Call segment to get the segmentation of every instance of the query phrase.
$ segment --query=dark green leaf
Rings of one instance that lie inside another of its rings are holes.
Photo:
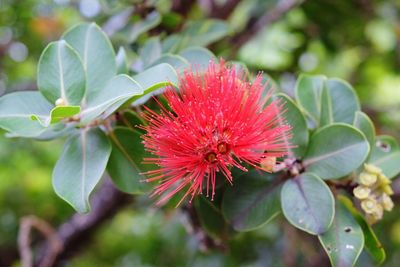
[[[203,196],[195,197],[194,204],[195,208],[202,226],[207,232],[210,235],[217,238],[226,235],[227,226],[223,217],[220,210],[210,200]]]
[[[327,253],[333,267],[350,267],[354,265],[362,250],[364,245],[364,236],[361,228],[350,212],[346,208],[341,201],[336,201],[336,206],[335,217],[332,225],[328,231],[319,236],[319,240]]]
[[[89,197],[91,193],[101,178],[103,174],[111,152],[111,145],[104,133],[100,129],[96,128],[90,130],[84,129],[77,135],[73,135],[67,140],[60,158],[57,162],[53,172],[53,187],[58,195],[72,206],[77,211],[84,214],[90,210]]]
[[[259,171],[260,170],[254,170],[240,176],[234,181],[234,185],[226,190],[223,198],[222,207],[222,211],[224,216],[232,225],[235,230],[240,231],[248,231],[257,228],[273,219],[277,215],[280,213],[279,196],[280,188],[277,174],[271,174]]]
[[[346,124],[332,124],[317,130],[311,137],[309,146],[305,157],[303,163],[307,171],[312,172],[316,174],[323,179],[333,179],[340,178],[347,175],[360,166],[367,158],[369,151],[369,145],[365,137],[358,129]]]
[[[61,98],[64,102],[65,105],[79,105],[85,94],[86,79],[84,70],[81,59],[75,50],[63,40],[51,43],[46,47],[41,56],[38,65],[38,87],[40,91],[47,99],[51,103],[55,104],[57,100]]]
[[[291,132],[293,136],[288,142],[296,147],[290,149],[290,150],[294,157],[299,158],[303,157],[306,151],[309,140],[309,133],[306,122],[305,118],[297,106],[287,95],[281,93],[274,96],[275,99],[284,103],[284,108],[285,112],[283,116],[286,121],[292,128]]]
[[[140,194],[146,192],[150,188],[148,183],[141,181],[146,178],[140,173],[149,169],[149,166],[143,165],[142,162],[146,154],[142,143],[141,142],[140,133],[129,129],[128,128],[116,127],[114,131],[111,135],[112,145],[112,152],[107,166],[107,170],[116,186],[122,191],[133,194]]]
[[[334,198],[328,186],[320,178],[313,174],[309,173],[303,173],[297,177],[286,181],[281,190],[281,200],[282,210],[285,216],[291,224],[300,229],[314,235],[320,234],[326,232],[332,223],[334,215]]]

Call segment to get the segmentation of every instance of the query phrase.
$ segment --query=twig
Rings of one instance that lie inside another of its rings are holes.
[[[49,244],[48,252],[46,258],[41,262],[40,267],[47,267],[52,266],[57,256],[62,249],[62,243],[56,232],[48,223],[41,219],[35,216],[31,215],[22,218],[18,238],[18,245],[22,262],[22,266],[27,267],[33,266],[33,259],[31,247],[31,243],[30,234],[33,228],[37,230],[46,237]]]

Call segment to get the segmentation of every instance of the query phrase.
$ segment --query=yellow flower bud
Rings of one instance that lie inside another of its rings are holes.
[[[394,193],[390,185],[385,185],[381,187],[382,191],[388,195],[393,195]]]
[[[380,168],[375,166],[371,164],[364,164],[364,169],[369,173],[378,175],[379,174],[382,172]]]
[[[353,193],[355,197],[361,200],[367,198],[371,192],[371,189],[367,187],[361,185],[354,188]]]
[[[382,205],[385,210],[390,211],[393,209],[394,204],[392,200],[389,195],[388,195],[384,193],[382,195]]]
[[[364,211],[368,214],[373,214],[375,210],[376,210],[378,205],[377,204],[376,200],[372,198],[367,198],[361,202],[361,206]]]
[[[370,186],[377,182],[377,176],[376,174],[372,174],[365,172],[361,172],[359,176],[359,183],[366,186]]]
[[[62,98],[58,98],[55,103],[56,106],[65,106],[66,104],[65,100]]]
[[[382,173],[383,174],[378,175],[379,184],[384,185],[386,185],[391,184],[391,180],[386,176]]]
[[[382,219],[383,215],[383,209],[382,205],[378,205],[380,204],[376,205],[376,206],[373,212],[372,211],[372,216],[373,216],[375,220],[379,220]]]

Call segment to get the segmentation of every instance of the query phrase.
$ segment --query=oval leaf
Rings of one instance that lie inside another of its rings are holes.
[[[104,88],[108,81],[116,75],[116,66],[115,53],[110,41],[103,31],[94,23],[89,24],[86,23],[75,26],[66,32],[63,37],[79,54],[86,72],[86,98],[89,99],[96,95],[97,92]]]
[[[292,132],[293,137],[287,142],[296,147],[290,149],[293,157],[299,158],[303,157],[306,151],[309,140],[309,132],[307,128],[306,120],[301,112],[295,103],[286,95],[281,93],[274,96],[275,99],[284,103],[284,108],[285,112],[283,115],[288,123],[292,128]]]
[[[370,145],[371,150],[372,150],[375,144],[375,128],[372,121],[371,120],[366,114],[360,111],[357,111],[354,120],[353,125],[362,132],[363,132],[367,139]]]
[[[120,74],[128,74],[128,68],[127,57],[125,49],[122,47],[120,47],[116,56],[117,73]]]
[[[392,136],[386,136],[377,136],[375,144],[372,148],[371,154],[368,163],[376,166],[382,169],[383,173],[389,178],[393,178],[400,173],[400,150],[399,146],[397,142]]]
[[[53,104],[60,98],[64,99],[65,105],[79,105],[85,94],[85,82],[86,84],[85,72],[80,58],[75,50],[63,40],[51,43],[50,43],[43,52],[40,58],[38,66],[38,87],[41,93]]]
[[[313,172],[323,179],[333,179],[340,178],[347,175],[360,166],[365,160],[369,152],[369,145],[364,135],[357,129],[349,125],[343,124],[333,124],[324,127],[316,131],[311,137],[310,142],[303,164],[308,172]]]
[[[59,122],[63,119],[66,118],[71,117],[80,113],[80,106],[57,106],[52,109],[49,115],[46,116],[33,114],[31,117],[34,120],[38,120],[44,127],[48,127],[51,124]]]
[[[77,135],[72,136],[67,140],[60,158],[57,162],[53,172],[53,186],[57,194],[74,208],[77,212],[84,213],[90,211],[89,196],[103,175],[108,160],[111,152],[111,146],[108,139],[100,129],[96,128],[89,130],[83,130]]]
[[[224,195],[222,205],[222,212],[227,221],[231,223],[234,229],[238,231],[248,231],[257,228],[271,220],[280,213],[279,197],[280,187],[277,181],[277,175],[254,170],[240,176],[235,182],[234,186],[228,188]]]
[[[215,238],[219,238],[225,236],[226,236],[228,228],[226,223],[222,215],[220,210],[216,207],[215,203],[211,201],[202,195],[203,196],[196,197],[194,201],[194,206],[198,215],[201,224],[203,228],[207,233]]]
[[[141,181],[146,178],[141,174],[144,170],[148,170],[149,166],[142,165],[141,163],[146,155],[143,144],[141,142],[141,133],[128,129],[129,128],[116,127],[112,134],[110,134],[112,142],[112,150],[109,161],[107,166],[107,170],[116,186],[122,191],[132,194],[140,194],[146,192],[150,188],[148,183]]]
[[[103,116],[106,117],[117,109],[127,101],[134,96],[141,96],[143,93],[143,89],[138,83],[128,76],[124,74],[120,74],[109,81],[105,88],[88,100],[87,106],[82,112],[81,117],[82,115],[81,122],[83,123],[87,123],[93,120],[104,113],[107,113]]]
[[[33,137],[38,136],[47,130],[40,123],[31,119],[32,115],[47,117],[53,107],[39,92],[16,92],[4,95],[5,96],[0,97],[0,127],[9,132],[12,136],[29,137]]]
[[[320,178],[313,174],[309,173],[304,173],[293,179],[286,181],[281,190],[281,200],[282,210],[285,216],[291,224],[300,229],[314,235],[320,234],[326,232],[329,228],[332,222],[334,215],[334,198],[328,186]]]
[[[352,215],[340,201],[336,201],[335,217],[332,225],[328,231],[319,236],[319,240],[327,253],[333,267],[353,267],[364,246],[364,236],[361,228],[353,217]]]
[[[189,68],[189,62],[184,58],[182,56],[170,54],[164,54],[150,65],[154,66],[162,63],[166,63],[172,66],[178,73],[182,73]]]
[[[210,62],[211,61],[215,59],[215,57],[212,52],[202,47],[191,47],[187,49],[186,49],[179,54],[188,61],[194,69],[199,71],[203,71],[207,69]]]

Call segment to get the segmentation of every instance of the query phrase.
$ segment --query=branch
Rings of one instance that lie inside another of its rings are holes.
[[[92,202],[92,211],[88,214],[76,214],[68,221],[64,223],[57,229],[56,233],[62,245],[62,249],[57,253],[54,259],[54,264],[48,266],[58,266],[59,261],[73,257],[82,247],[86,246],[97,229],[104,223],[115,215],[123,208],[132,202],[133,198],[129,195],[121,192],[114,187],[109,179],[107,179],[93,197]],[[44,262],[55,253],[51,243],[47,241],[39,245],[39,256],[35,263],[35,266],[43,266]]]
[[[236,50],[253,37],[257,33],[262,29],[267,26],[278,20],[290,10],[301,4],[304,0],[280,0],[275,7],[271,9],[262,16],[258,18],[250,18],[247,24],[242,31],[234,35],[231,42]]]

